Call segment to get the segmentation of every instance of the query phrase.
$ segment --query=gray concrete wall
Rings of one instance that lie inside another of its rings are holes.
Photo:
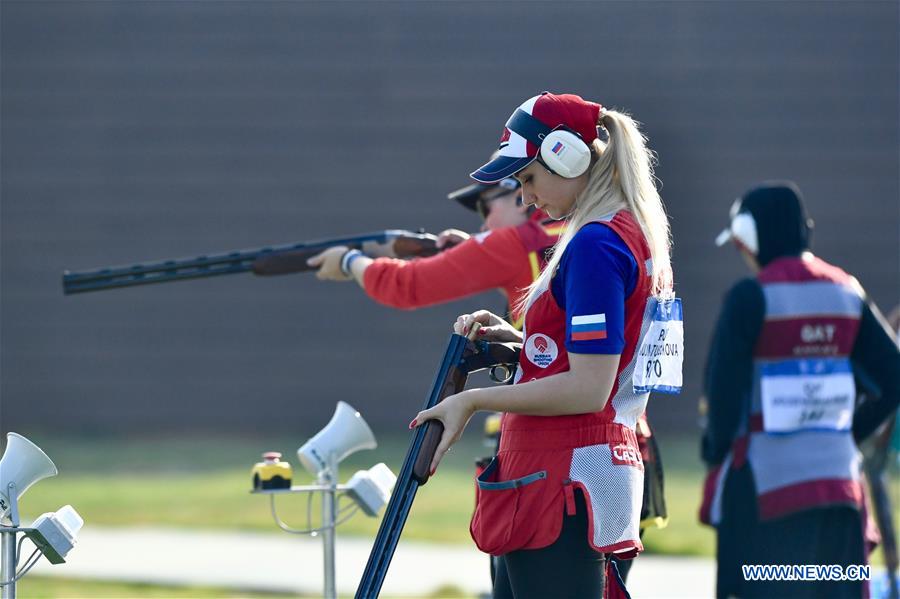
[[[61,295],[60,272],[389,228],[477,228],[476,218],[443,199],[494,148],[504,120],[519,102],[544,89],[575,92],[610,106],[626,108],[642,121],[659,158],[658,175],[674,228],[677,287],[685,302],[687,349],[685,394],[653,399],[650,415],[665,428],[692,428],[705,350],[721,295],[744,270],[734,251],[712,247],[734,197],[763,178],[793,178],[802,186],[817,224],[816,252],[856,274],[884,309],[898,302],[898,3],[890,2],[391,3],[231,2],[2,2],[2,65],[2,196],[0,290],[2,429],[26,432],[37,428],[102,433],[117,431],[313,431],[323,424],[340,398],[354,404],[378,430],[406,425],[423,400],[457,313],[502,304],[495,293],[406,314],[372,304],[354,286],[318,283],[311,275],[262,280],[248,275],[69,297]]]

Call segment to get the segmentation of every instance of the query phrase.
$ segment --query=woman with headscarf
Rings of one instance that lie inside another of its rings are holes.
[[[813,255],[809,248],[812,222],[808,217],[798,188],[791,182],[767,182],[747,192],[733,205],[730,225],[717,239],[719,246],[732,241],[756,276],[739,281],[725,297],[708,355],[705,382],[709,421],[702,442],[702,456],[709,468],[700,520],[717,527],[717,597],[861,597],[864,591],[862,581],[747,580],[754,576],[741,566],[762,565],[807,565],[856,566],[866,564],[864,500],[857,443],[874,432],[900,403],[900,353],[883,319],[853,276]],[[881,394],[855,406],[854,373],[867,375],[880,388]]]

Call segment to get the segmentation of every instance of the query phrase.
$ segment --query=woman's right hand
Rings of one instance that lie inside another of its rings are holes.
[[[478,338],[486,341],[509,342],[522,342],[522,334],[505,320],[497,315],[485,310],[480,310],[473,313],[459,315],[452,328],[456,334],[467,335],[473,323],[477,322],[482,325],[478,333]]]

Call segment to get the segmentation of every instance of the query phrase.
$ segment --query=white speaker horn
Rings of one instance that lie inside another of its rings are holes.
[[[17,500],[28,488],[41,479],[58,474],[58,470],[50,458],[37,446],[26,438],[11,431],[7,436],[7,444],[0,463],[0,520],[7,522],[12,505],[12,500]],[[14,491],[15,497],[10,497],[9,483],[15,483]]]
[[[347,403],[340,401],[329,423],[318,433],[297,450],[299,460],[310,473],[317,475],[330,469],[352,453],[364,449],[375,449],[377,445],[374,435],[360,413]]]

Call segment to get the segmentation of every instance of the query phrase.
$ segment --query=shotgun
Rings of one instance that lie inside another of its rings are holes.
[[[263,276],[278,275],[312,271],[316,269],[305,264],[307,259],[333,246],[343,245],[360,250],[372,256],[386,256],[405,259],[435,255],[441,250],[436,247],[437,237],[428,233],[402,230],[386,230],[369,234],[245,250],[237,250],[211,255],[136,264],[128,266],[109,267],[79,272],[64,271],[62,278],[64,295],[127,287],[248,272]]]
[[[890,443],[897,420],[896,413],[863,445],[863,466],[869,486],[874,512],[875,520],[881,536],[881,542],[886,570],[887,588],[886,599],[900,599],[900,584],[898,584],[898,571],[900,571],[900,557],[898,553],[897,535],[893,519],[895,513],[888,490],[889,488],[887,467],[892,453]]]
[[[428,482],[430,464],[442,436],[443,426],[440,421],[432,420],[416,429],[378,532],[363,575],[355,595],[356,599],[374,599],[378,596],[418,488]],[[476,322],[469,334],[469,338],[453,333],[423,409],[431,408],[445,398],[460,392],[464,389],[468,375],[479,370],[492,368],[492,378],[500,382],[493,369],[502,368],[509,379],[516,366],[521,345],[510,343],[490,343],[483,341],[471,341],[480,326]]]

